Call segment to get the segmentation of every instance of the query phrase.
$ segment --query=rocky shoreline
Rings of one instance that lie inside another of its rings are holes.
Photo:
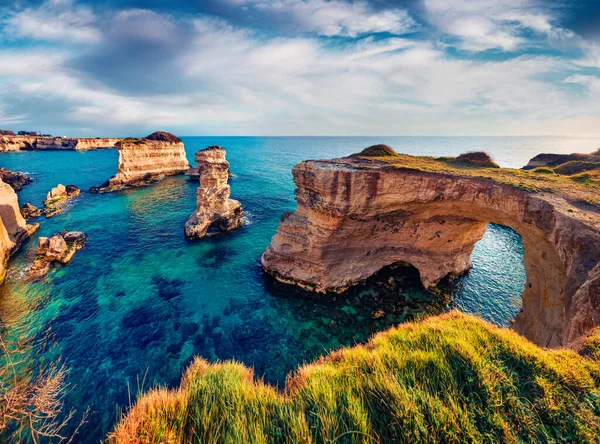
[[[14,190],[7,184],[0,180],[0,284],[3,282],[6,274],[6,264],[9,259],[34,232],[39,228],[39,224],[27,224],[20,212],[17,196]]]
[[[21,191],[23,187],[33,182],[33,178],[32,178],[25,174],[20,172],[13,172],[5,168],[0,168],[0,180],[9,185],[16,191]]]

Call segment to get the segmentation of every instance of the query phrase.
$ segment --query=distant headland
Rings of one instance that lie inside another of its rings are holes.
[[[30,151],[33,150],[63,150],[84,151],[89,150],[114,148],[121,139],[117,138],[77,138],[58,136],[54,136],[34,131],[19,131],[15,134],[12,130],[0,130],[0,152]]]

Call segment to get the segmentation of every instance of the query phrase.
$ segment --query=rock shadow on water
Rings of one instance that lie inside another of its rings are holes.
[[[317,293],[278,281],[268,274],[264,273],[264,285],[267,292],[276,297],[287,299],[291,304],[299,309],[312,307],[326,315],[334,316],[339,312],[346,313],[351,312],[360,318],[369,318],[387,326],[402,322],[412,321],[417,317],[426,314],[438,314],[447,309],[454,282],[446,279],[435,292],[429,291],[423,287],[418,272],[414,267],[403,264],[394,264],[384,268],[364,281],[341,293]]]

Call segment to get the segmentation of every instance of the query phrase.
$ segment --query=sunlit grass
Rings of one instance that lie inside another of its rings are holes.
[[[283,394],[253,377],[252,370],[233,362],[210,364],[198,358],[186,371],[180,388],[175,390],[156,389],[143,396],[117,426],[111,438],[112,442],[253,442],[315,442],[358,443],[383,442],[597,442],[600,437],[600,363],[596,360],[600,354],[600,341],[595,337],[586,344],[586,358],[568,350],[548,350],[537,347],[508,329],[499,329],[473,316],[453,312],[420,322],[405,324],[376,335],[367,345],[341,349],[299,369],[289,377]]]
[[[584,202],[600,207],[600,170],[590,170],[578,174],[566,175],[558,173],[560,166],[556,168],[542,167],[531,170],[504,168],[484,167],[457,162],[457,158],[437,158],[421,156],[412,156],[404,154],[399,154],[394,156],[367,157],[364,159],[383,161],[397,168],[428,172],[433,172],[457,176],[476,177],[490,180],[532,193],[539,193],[543,192],[555,194],[572,202]]]

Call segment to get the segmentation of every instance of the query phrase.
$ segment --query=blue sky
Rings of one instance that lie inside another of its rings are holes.
[[[0,7],[0,128],[25,129],[75,136],[141,135],[160,128],[185,135],[600,135],[600,0],[565,1],[533,0],[206,0],[179,1],[137,0],[4,0]]]

